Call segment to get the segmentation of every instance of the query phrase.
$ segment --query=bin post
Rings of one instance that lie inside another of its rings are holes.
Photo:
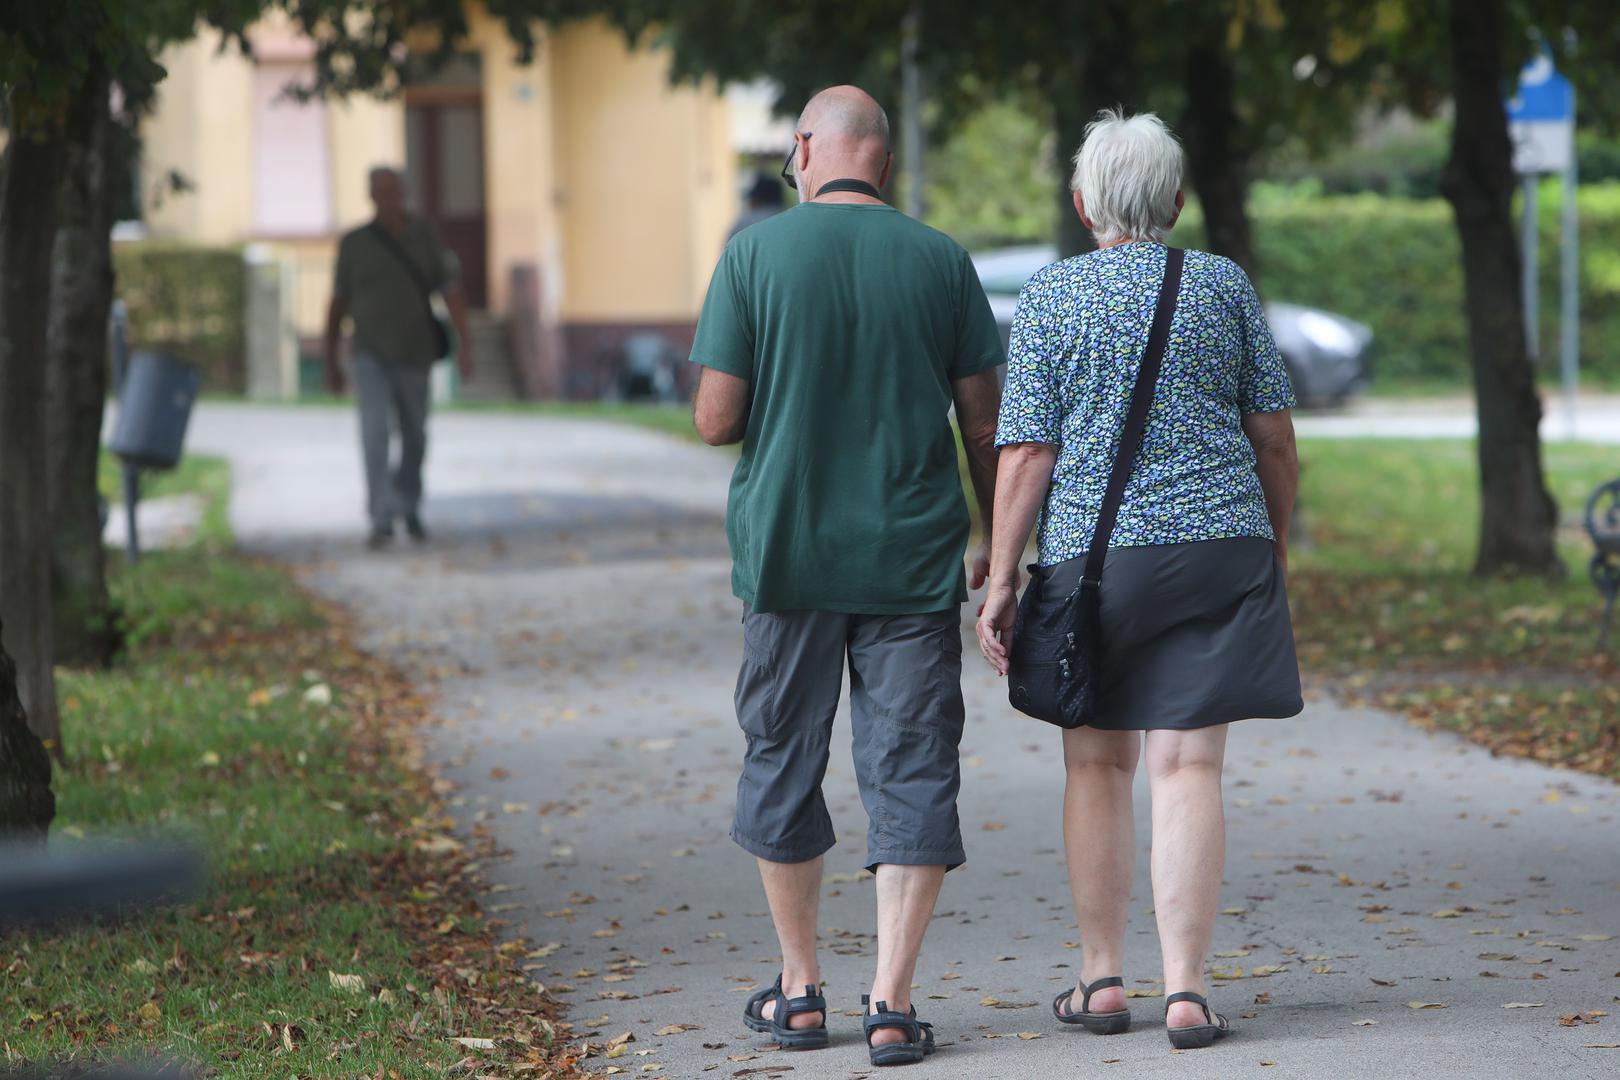
[[[137,522],[137,504],[139,496],[139,467],[127,461],[122,466],[123,501],[125,508],[127,525],[126,536],[126,557],[128,564],[132,566],[138,563],[140,556]]]

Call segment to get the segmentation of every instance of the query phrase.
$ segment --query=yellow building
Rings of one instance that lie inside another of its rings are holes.
[[[671,88],[663,53],[628,50],[620,34],[600,22],[579,23],[544,32],[532,64],[520,65],[500,24],[475,9],[467,50],[447,67],[411,84],[394,100],[294,101],[284,90],[312,78],[312,42],[272,21],[252,31],[253,56],[223,49],[212,34],[173,49],[161,59],[169,71],[153,114],[143,125],[143,214],[146,236],[212,244],[243,244],[282,267],[290,320],[307,348],[321,333],[337,236],[368,219],[367,171],[376,164],[404,165],[417,211],[433,218],[461,263],[464,286],[478,317],[480,382],[487,393],[518,392],[530,396],[594,396],[608,383],[614,350],[628,335],[647,329],[664,335],[685,354],[713,265],[737,208],[737,178],[725,97],[713,88]],[[187,181],[182,191],[169,190],[175,174]]]

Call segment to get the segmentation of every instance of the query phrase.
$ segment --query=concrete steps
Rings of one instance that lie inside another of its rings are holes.
[[[470,312],[469,317],[469,330],[475,349],[475,369],[471,377],[461,380],[457,397],[465,401],[483,402],[516,400],[519,396],[516,374],[512,358],[505,319],[486,312]]]

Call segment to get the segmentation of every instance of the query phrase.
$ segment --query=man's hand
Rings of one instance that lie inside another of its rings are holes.
[[[968,555],[967,562],[967,572],[969,580],[969,587],[975,590],[983,586],[988,577],[990,562],[990,545],[987,539],[980,546]]]
[[[475,354],[470,339],[464,339],[459,344],[456,357],[459,375],[463,382],[473,378],[476,369]]]
[[[1016,589],[1007,585],[997,585],[991,587],[982,606],[976,629],[982,654],[998,675],[1005,676],[1009,669],[1017,607]]]
[[[345,379],[341,364],[335,350],[328,350],[325,359],[325,385],[327,390],[334,395],[342,395],[345,391]]]
[[[1283,574],[1285,583],[1287,583],[1289,575],[1289,555],[1286,541],[1279,540],[1274,543],[1274,553]]]

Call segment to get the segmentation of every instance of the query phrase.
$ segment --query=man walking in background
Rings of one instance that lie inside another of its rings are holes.
[[[454,262],[429,221],[406,212],[404,176],[398,170],[380,166],[369,173],[370,195],[377,212],[372,221],[345,234],[340,241],[325,336],[325,363],[328,388],[341,394],[344,384],[340,350],[343,319],[353,318],[353,363],[370,522],[369,546],[378,550],[392,541],[397,520],[415,541],[426,540],[420,508],[432,363],[449,355],[451,345],[431,302],[435,291],[444,298],[458,339],[456,351],[463,377],[470,376],[474,363],[464,301],[456,279]],[[398,430],[400,449],[397,465],[390,466],[393,431]]]
[[[756,174],[745,197],[745,207],[727,234],[727,242],[742,230],[782,212],[784,205],[783,187],[780,179],[762,172]]]
[[[911,1008],[911,984],[920,947],[946,871],[965,860],[956,807],[962,725],[960,604],[966,599],[963,558],[969,531],[949,413],[954,403],[986,529],[993,496],[1001,339],[969,257],[955,242],[886,205],[878,194],[890,168],[887,118],[875,100],[852,86],[818,93],[800,118],[788,169],[804,203],[735,234],[721,256],[700,319],[691,358],[704,367],[694,405],[696,429],[709,444],[743,442],[727,506],[734,590],[743,601],[744,657],[735,695],[747,743],[731,837],[757,858],[784,959],[781,976],[745,1005],[745,1024],[794,1050],[828,1045],[815,932],[824,853],[836,842],[821,789],[846,658],[849,665],[856,774],[869,818],[867,866],[876,874],[879,953],[864,1023],[874,1065],[919,1061],[934,1048],[932,1034]],[[973,561],[974,586],[981,584],[987,565],[982,550]]]

